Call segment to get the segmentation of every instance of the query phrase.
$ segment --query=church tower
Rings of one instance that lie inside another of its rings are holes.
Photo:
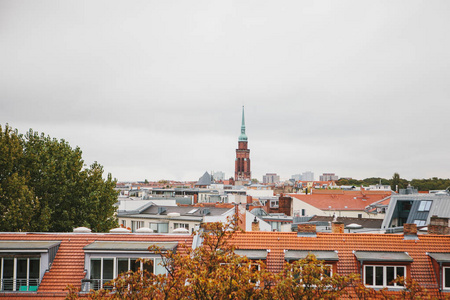
[[[247,138],[245,131],[244,106],[242,108],[242,116],[241,133],[238,140],[238,149],[236,149],[235,172],[235,181],[251,181],[250,160],[250,150],[248,149]]]

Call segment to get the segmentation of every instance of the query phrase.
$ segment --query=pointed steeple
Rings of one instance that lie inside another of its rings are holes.
[[[238,141],[247,141],[247,137],[245,133],[245,124],[244,109],[244,105],[242,108],[242,118],[241,131],[241,135],[239,137]]]

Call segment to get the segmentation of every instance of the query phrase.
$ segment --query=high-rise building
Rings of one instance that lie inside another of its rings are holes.
[[[314,181],[314,173],[310,171],[307,171],[302,173],[302,180],[305,181]]]
[[[238,140],[238,149],[236,149],[235,170],[235,181],[251,181],[250,159],[249,154],[250,156],[250,151],[248,148],[248,139],[245,133],[245,124],[244,111],[244,107],[242,107],[242,116],[241,133]]]
[[[340,178],[334,173],[322,173],[324,174],[320,176],[320,181],[336,181]]]
[[[263,183],[265,184],[272,183],[276,183],[280,181],[280,176],[275,173],[266,173],[266,175],[263,175]]]

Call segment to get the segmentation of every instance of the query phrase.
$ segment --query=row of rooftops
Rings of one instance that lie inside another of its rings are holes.
[[[432,234],[418,236],[414,234],[414,225],[403,234],[322,233],[318,232],[308,235],[302,231],[310,232],[315,228],[300,226],[297,232],[264,232],[258,231],[237,233],[230,242],[235,245],[237,254],[247,256],[251,259],[263,259],[269,271],[279,272],[285,262],[303,258],[310,253],[332,265],[335,271],[342,275],[348,275],[352,273],[361,274],[362,266],[366,264],[406,266],[409,275],[430,291],[431,295],[441,296],[442,284],[439,274],[439,266],[450,266],[450,236]],[[139,253],[146,253],[149,246],[155,245],[185,253],[185,247],[195,247],[200,245],[194,241],[195,235],[159,234],[63,233],[0,233],[0,255],[19,253],[23,256],[26,253],[43,253],[57,247],[54,257],[40,282],[36,292],[22,292],[18,294],[31,298],[64,298],[67,292],[65,288],[69,283],[79,288],[89,266],[85,265],[85,256],[94,253],[108,257],[114,252],[128,253],[134,258]],[[0,292],[0,297],[17,297],[18,293]]]

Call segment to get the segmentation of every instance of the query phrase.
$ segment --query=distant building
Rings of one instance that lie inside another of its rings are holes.
[[[321,175],[319,181],[336,181],[340,178],[334,174],[336,173],[323,173],[323,175]]]
[[[314,173],[310,171],[307,171],[302,173],[302,179],[300,180],[305,181],[314,181]]]
[[[215,181],[224,181],[225,177],[225,173],[221,171],[218,171],[213,173],[213,177]]]
[[[244,106],[242,109],[242,116],[241,133],[238,140],[238,149],[236,149],[235,170],[235,181],[251,181],[250,156],[249,158],[250,152],[248,148],[248,139],[245,133],[245,125],[244,110]]]
[[[302,179],[302,174],[295,174],[291,176],[291,180],[292,179],[295,181],[301,181]]]
[[[276,183],[280,181],[280,176],[275,173],[266,173],[266,175],[263,175],[263,183],[265,184],[272,183]]]

